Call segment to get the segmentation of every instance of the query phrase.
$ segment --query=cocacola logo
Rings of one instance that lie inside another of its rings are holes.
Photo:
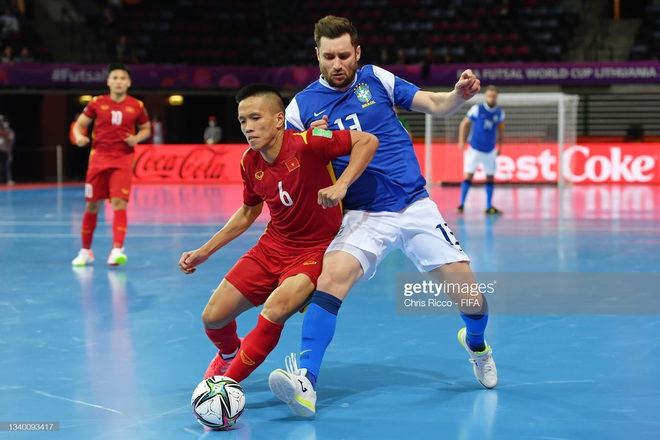
[[[140,179],[148,179],[156,177],[162,180],[171,180],[175,181],[184,180],[192,181],[209,180],[220,180],[225,178],[227,162],[225,158],[227,152],[224,148],[197,146],[190,148],[162,147],[149,146],[138,152],[136,158],[134,172],[135,176]]]

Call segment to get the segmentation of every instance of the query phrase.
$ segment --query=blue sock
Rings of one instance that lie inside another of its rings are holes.
[[[319,373],[321,364],[326,350],[333,337],[335,331],[337,316],[342,301],[335,297],[327,293],[317,290],[314,294],[304,317],[302,331],[302,338],[300,356],[300,368],[305,368],[308,370],[307,377],[314,387]]]
[[[487,182],[485,183],[485,187],[487,198],[487,204],[486,208],[489,209],[492,207],[492,200],[494,188],[494,182]]]
[[[474,351],[483,351],[486,347],[484,336],[485,329],[488,321],[488,305],[484,296],[482,308],[479,314],[469,315],[461,313],[461,316],[466,325],[466,332],[467,344],[470,349]]]
[[[471,186],[472,182],[469,180],[465,179],[461,184],[461,198],[460,205],[463,206],[468,192]]]

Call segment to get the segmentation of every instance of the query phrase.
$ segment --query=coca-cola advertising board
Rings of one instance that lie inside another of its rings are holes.
[[[219,145],[137,145],[136,150],[134,174],[136,182],[169,183],[241,183],[240,160],[248,146],[244,144],[223,144]],[[573,183],[660,183],[660,143],[586,143],[568,146],[564,149],[562,165],[564,179]],[[502,153],[497,159],[496,181],[515,183],[551,183],[558,181],[558,148],[556,144],[505,144]],[[433,144],[431,150],[431,178],[432,182],[457,183],[463,181],[463,154],[455,144]],[[426,170],[425,145],[415,143],[415,150],[422,170]],[[475,181],[486,179],[481,167],[475,174]]]
[[[240,173],[240,162],[244,153],[249,147],[245,144],[223,144],[219,145],[136,145],[135,150],[134,178],[136,182],[153,183],[186,183],[236,183],[242,181]]]

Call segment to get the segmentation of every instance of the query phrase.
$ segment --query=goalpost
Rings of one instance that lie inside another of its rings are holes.
[[[542,181],[555,182],[561,187],[566,183],[565,168],[562,158],[564,150],[576,143],[577,131],[577,113],[579,96],[560,93],[499,93],[497,103],[504,110],[506,118],[504,136],[503,155],[497,160],[507,164],[506,171],[498,172],[499,181],[521,182],[520,175],[523,179],[530,179],[529,183]],[[446,184],[449,171],[455,176],[457,167],[462,175],[462,166],[455,161],[461,157],[457,147],[459,125],[471,106],[484,102],[484,94],[481,93],[470,100],[453,115],[443,118],[425,115],[425,158],[424,173],[428,185]],[[520,165],[510,158],[518,154]],[[537,166],[539,171],[534,171],[533,166]],[[444,170],[446,166],[447,173],[439,172]],[[519,165],[524,167],[522,172]]]

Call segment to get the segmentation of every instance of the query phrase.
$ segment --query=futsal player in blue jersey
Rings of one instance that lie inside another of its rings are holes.
[[[492,205],[492,198],[494,190],[494,177],[496,170],[496,158],[501,153],[504,133],[505,112],[497,104],[498,89],[493,85],[486,87],[484,103],[473,105],[461,122],[459,128],[459,149],[464,152],[466,139],[470,146],[465,154],[464,163],[465,178],[461,185],[461,197],[460,204],[457,209],[457,213],[463,213],[465,200],[472,183],[473,176],[478,166],[482,163],[486,177],[485,189],[487,197],[485,214],[501,214],[503,213]],[[466,136],[471,125],[469,138]]]
[[[395,248],[401,249],[420,271],[429,273],[438,280],[445,280],[448,275],[467,283],[475,283],[468,259],[425,189],[426,183],[415,155],[410,137],[397,118],[392,106],[397,106],[442,117],[452,114],[480,90],[480,82],[469,69],[463,72],[453,91],[436,93],[425,91],[381,68],[371,65],[357,68],[361,53],[356,28],[345,18],[327,16],[316,23],[314,33],[321,77],[293,98],[286,110],[287,127],[300,130],[316,126],[333,130],[348,129],[370,132],[378,137],[380,146],[369,166],[349,189],[343,201],[345,212],[341,229],[325,253],[323,270],[303,321],[300,368],[294,355],[286,358],[286,368],[273,371],[269,378],[269,386],[276,396],[288,404],[294,413],[308,417],[315,414],[316,393],[315,388],[323,356],[334,334],[339,308],[352,286],[359,280],[372,278],[380,261]],[[458,332],[458,340],[468,352],[477,378],[484,387],[493,388],[497,383],[497,373],[491,350],[483,337],[489,314],[485,298],[479,293],[475,304],[459,308],[466,326]],[[332,161],[336,173],[341,174],[347,164],[347,156]],[[460,304],[467,294],[450,294],[452,301]]]

